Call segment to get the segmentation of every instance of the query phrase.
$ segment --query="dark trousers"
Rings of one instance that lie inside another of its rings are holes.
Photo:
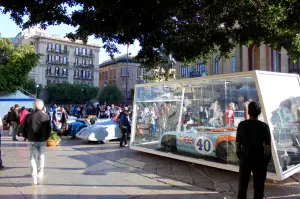
[[[1,156],[2,158],[1,149],[1,140],[2,132],[1,131],[3,130],[0,130],[0,167],[2,164],[2,159]]]
[[[121,131],[122,135],[120,142],[120,146],[123,146],[123,141],[126,146],[127,142],[127,133],[128,129],[125,127],[121,127]]]
[[[254,195],[254,199],[263,199],[264,197],[264,184],[266,179],[267,169],[267,165],[263,162],[266,162],[262,160],[260,164],[253,165],[249,164],[240,164],[239,173],[240,174],[239,179],[239,184],[238,199],[247,199],[247,190],[249,181],[251,176],[251,171],[253,174],[253,181]]]

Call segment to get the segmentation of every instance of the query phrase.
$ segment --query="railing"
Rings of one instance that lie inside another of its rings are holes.
[[[64,74],[50,73],[46,73],[46,76],[49,77],[65,78],[68,78],[68,74]]]
[[[74,63],[73,66],[74,64],[74,68],[94,68],[94,65],[92,64],[84,64]]]
[[[69,52],[69,51],[64,49],[62,50],[58,50],[54,48],[47,48],[47,52],[50,52],[60,54],[67,54],[68,56]]]
[[[86,57],[93,58],[95,55],[92,53],[88,53],[84,54],[81,52],[76,52],[75,50],[74,54],[75,56]]]
[[[69,62],[65,62],[64,64],[64,62],[54,61],[49,61],[47,60],[46,62],[47,64],[56,65],[68,66],[69,64]]]

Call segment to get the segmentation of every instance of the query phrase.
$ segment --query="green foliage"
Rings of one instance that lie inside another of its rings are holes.
[[[24,45],[20,47],[15,48],[13,44],[8,39],[0,38],[0,92],[14,92],[20,87],[26,83],[28,75],[32,68],[34,68],[37,64],[40,56],[36,53],[34,47],[29,44]]]
[[[102,88],[99,94],[99,101],[103,102],[107,102],[107,104],[121,104],[123,101],[123,97],[122,93],[118,87],[116,85],[112,84],[108,84],[106,87]]]
[[[34,0],[20,1],[2,0],[0,4],[3,13],[9,13],[16,23],[24,28],[39,24],[44,28],[49,25],[67,24],[78,28],[75,33],[67,34],[70,38],[75,39],[80,38],[86,41],[88,37],[92,35],[103,40],[105,49],[111,56],[118,51],[114,43],[125,44],[138,40],[142,48],[139,53],[139,57],[153,63],[152,66],[157,66],[160,62],[159,48],[163,46],[168,54],[172,54],[175,60],[186,63],[194,62],[199,59],[206,60],[210,55],[218,50],[221,56],[228,57],[237,44],[246,45],[253,43],[259,44],[263,43],[278,50],[284,47],[293,59],[300,57],[300,37],[299,33],[300,27],[300,3],[296,0],[225,0],[203,0],[199,1],[191,0],[179,0],[175,2],[171,0],[158,1],[154,0],[141,1],[137,0],[122,1],[116,0],[108,0],[94,1],[80,0],[38,1]],[[77,7],[71,14],[67,13],[66,6]],[[28,16],[28,20],[24,22],[24,16]]]
[[[52,131],[48,139],[48,140],[55,141],[59,141],[62,139],[58,136],[57,132],[53,131]]]
[[[65,104],[74,103],[72,104],[81,103],[85,103],[95,98],[97,95],[99,89],[96,87],[83,84],[79,85],[76,85],[68,83],[58,83],[56,84],[52,84],[46,87],[47,93],[48,91],[49,101],[51,103],[58,103]]]

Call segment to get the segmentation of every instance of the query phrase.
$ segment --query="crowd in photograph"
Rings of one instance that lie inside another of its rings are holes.
[[[122,136],[120,146],[121,147],[127,146],[127,142],[126,140],[130,134],[132,114],[132,110],[131,106],[125,105],[121,105],[117,106],[113,104],[109,105],[103,105],[98,104],[96,105],[86,104],[82,105],[76,104],[61,105],[53,104],[44,107],[42,111],[48,114],[51,119],[51,126],[52,130],[57,132],[60,135],[70,135],[71,127],[68,121],[70,118],[75,119],[81,119],[84,123],[88,125],[92,125],[97,119],[111,119],[118,123],[121,129]],[[31,108],[21,107],[17,104],[15,106],[10,108],[8,112],[4,117],[4,120],[9,131],[9,135],[12,136],[12,141],[19,141],[18,137],[23,136],[23,129],[25,118],[35,111]]]

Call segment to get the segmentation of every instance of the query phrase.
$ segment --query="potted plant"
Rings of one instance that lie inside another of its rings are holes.
[[[60,143],[61,139],[58,135],[57,132],[52,131],[49,138],[48,139],[46,143],[47,147],[56,146]]]

